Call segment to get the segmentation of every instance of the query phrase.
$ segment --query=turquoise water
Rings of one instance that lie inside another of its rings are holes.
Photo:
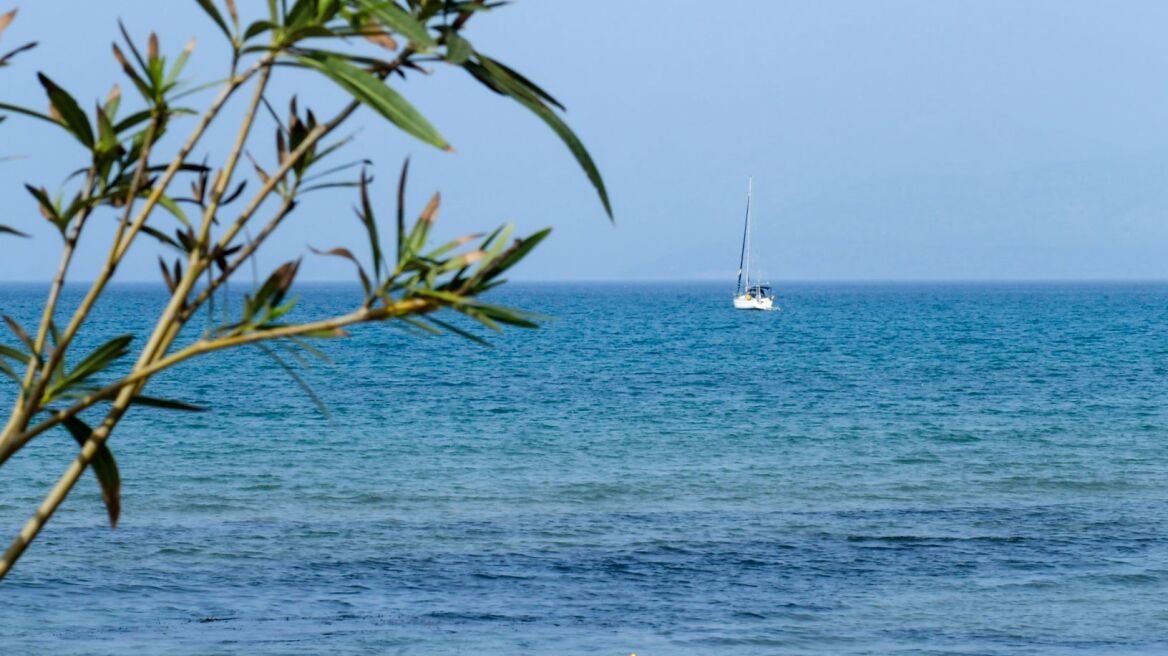
[[[724,286],[696,285],[514,285],[496,298],[558,317],[540,331],[510,331],[489,350],[453,337],[418,337],[380,326],[326,346],[335,363],[306,373],[332,411],[328,419],[269,361],[253,350],[204,360],[159,380],[150,391],[213,407],[200,416],[144,410],[125,421],[113,441],[125,484],[122,526],[111,532],[89,475],[0,591],[0,644],[2,653],[328,654],[825,654],[1164,653],[1168,640],[1168,285],[781,285],[780,313],[734,312]],[[0,525],[14,532],[75,447],[63,432],[47,436],[0,472]],[[162,297],[151,287],[126,286],[100,308],[92,326],[106,336],[147,324]],[[346,308],[344,287],[305,287],[304,317]],[[0,311],[34,317],[38,287],[0,286]]]

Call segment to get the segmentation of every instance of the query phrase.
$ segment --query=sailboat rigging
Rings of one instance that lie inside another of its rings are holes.
[[[774,294],[769,284],[751,281],[751,211],[752,179],[748,179],[748,187],[745,222],[739,268],[737,285],[733,300],[734,308],[739,309],[772,310],[774,305]]]

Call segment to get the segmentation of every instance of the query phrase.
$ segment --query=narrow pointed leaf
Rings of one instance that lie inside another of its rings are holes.
[[[497,60],[491,59],[491,65],[500,69],[528,90],[543,100],[561,110],[566,111],[564,105],[551,95],[528,78]]]
[[[17,13],[17,9],[13,9],[0,16],[0,34],[2,34],[7,27],[12,23]]]
[[[510,96],[542,120],[556,133],[569,149],[596,190],[608,216],[612,219],[612,210],[603,179],[585,147],[575,134],[559,116],[543,102],[539,94],[508,73],[509,69],[505,69],[486,57],[478,55],[479,62],[469,61],[463,65],[465,69],[482,82],[495,90]]]
[[[141,226],[141,231],[156,239],[161,243],[172,247],[181,251],[185,251],[177,241],[158,230],[147,225]]]
[[[397,257],[399,262],[403,259],[405,236],[405,192],[410,160],[407,156],[404,162],[400,176],[397,191],[397,212],[396,216],[397,240]]]
[[[324,74],[359,100],[373,109],[406,132],[425,142],[445,150],[451,150],[450,146],[437,130],[408,101],[389,86],[370,73],[338,58],[322,55],[297,57],[299,62]]]
[[[452,240],[429,252],[424,256],[428,259],[435,260],[454,249],[476,239],[479,239],[485,236],[481,233],[474,233]]]
[[[327,406],[321,398],[315,391],[308,382],[301,377],[297,371],[282,358],[277,355],[275,351],[263,344],[257,343],[256,346],[271,359],[292,378],[295,383],[301,388],[314,404],[324,417],[330,418],[331,414]]]
[[[111,451],[103,444],[98,449],[90,465],[98,481],[101,490],[102,498],[107,510],[112,528],[116,528],[120,513],[120,476],[117,464]],[[84,446],[93,432],[90,426],[76,417],[70,417],[61,422],[79,444]]]
[[[60,389],[76,385],[103,370],[116,360],[128,354],[130,343],[133,339],[133,335],[127,334],[113,338],[92,352],[66,375],[65,379],[56,387]]]
[[[233,41],[232,34],[219,10],[213,4],[212,0],[195,0],[219,27],[229,41]]]
[[[305,340],[295,336],[289,338],[294,344],[312,355],[326,364],[331,364],[333,363],[331,358],[321,350]]]
[[[19,385],[23,382],[11,366],[4,361],[0,359],[0,373]]]
[[[36,351],[35,346],[33,341],[27,333],[16,320],[6,314],[3,319],[9,328],[13,333],[29,351],[31,353]]]
[[[488,281],[503,273],[524,258],[530,251],[550,234],[552,228],[547,228],[519,241],[499,257],[497,261],[492,262],[487,265],[491,271],[484,277],[484,281]]]
[[[358,0],[358,4],[366,10],[387,28],[408,38],[414,45],[416,49],[421,50],[436,47],[437,44],[424,25],[407,12],[393,2],[384,0]]]
[[[189,219],[179,205],[171,198],[164,194],[158,197],[158,204],[160,205],[179,220],[184,226],[190,228],[192,225]],[[151,193],[151,189],[143,189],[140,195],[146,198]]]
[[[369,197],[367,185],[370,180],[362,168],[360,182],[361,210],[357,213],[366,230],[370,244],[373,266],[374,281],[379,281],[382,274],[382,253],[374,214]]]
[[[206,408],[179,401],[138,395],[133,397],[132,403],[139,405],[165,409],[176,410],[191,412],[205,412]]]
[[[4,356],[20,362],[26,362],[30,356],[12,347],[0,344],[0,356]]]
[[[482,338],[456,326],[447,322],[431,317],[425,317],[425,320],[430,322],[450,332],[469,340],[484,346],[493,348],[493,344]]]
[[[370,294],[372,290],[370,280],[357,258],[348,249],[341,247],[334,248],[326,251],[317,249],[310,246],[310,250],[317,255],[342,257],[351,261],[355,265],[364,290],[366,295]]]
[[[64,126],[88,148],[92,148],[94,141],[94,136],[92,128],[85,113],[80,107],[74,98],[42,73],[38,73],[38,78],[45,90],[53,107],[60,115]]]
[[[0,110],[9,111],[39,119],[59,126],[61,124],[51,117],[47,115],[33,110],[18,106],[5,103],[0,103]]]
[[[456,65],[463,65],[470,57],[473,53],[473,49],[468,41],[455,32],[451,32],[447,34],[447,39],[446,43],[447,47],[446,60],[450,63]]]

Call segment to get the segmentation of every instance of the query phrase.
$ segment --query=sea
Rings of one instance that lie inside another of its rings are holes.
[[[110,440],[123,480],[122,522],[111,531],[94,478],[88,473],[0,589],[0,654],[427,654],[681,654],[1168,654],[1168,283],[779,283],[778,312],[734,311],[728,285],[703,283],[514,284],[493,291],[490,299],[545,315],[540,330],[478,331],[492,346],[392,325],[361,326],[349,338],[318,343],[328,361],[286,345],[274,351],[282,364],[254,347],[193,360],[153,381],[146,393],[207,407],[199,414],[140,407],[128,416]],[[67,432],[48,432],[0,469],[0,539],[14,535],[77,449]],[[116,335],[147,330],[165,299],[159,285],[116,285],[88,323],[77,354]],[[293,317],[316,318],[353,308],[359,292],[344,285],[306,284]],[[35,326],[44,285],[0,285],[0,311]],[[11,405],[13,386],[2,385],[0,407]]]

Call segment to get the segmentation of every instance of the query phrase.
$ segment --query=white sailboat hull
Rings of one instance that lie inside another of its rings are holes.
[[[768,311],[773,309],[774,299],[771,297],[761,297],[745,295],[734,296],[733,302],[736,309],[745,310],[761,310]]]

